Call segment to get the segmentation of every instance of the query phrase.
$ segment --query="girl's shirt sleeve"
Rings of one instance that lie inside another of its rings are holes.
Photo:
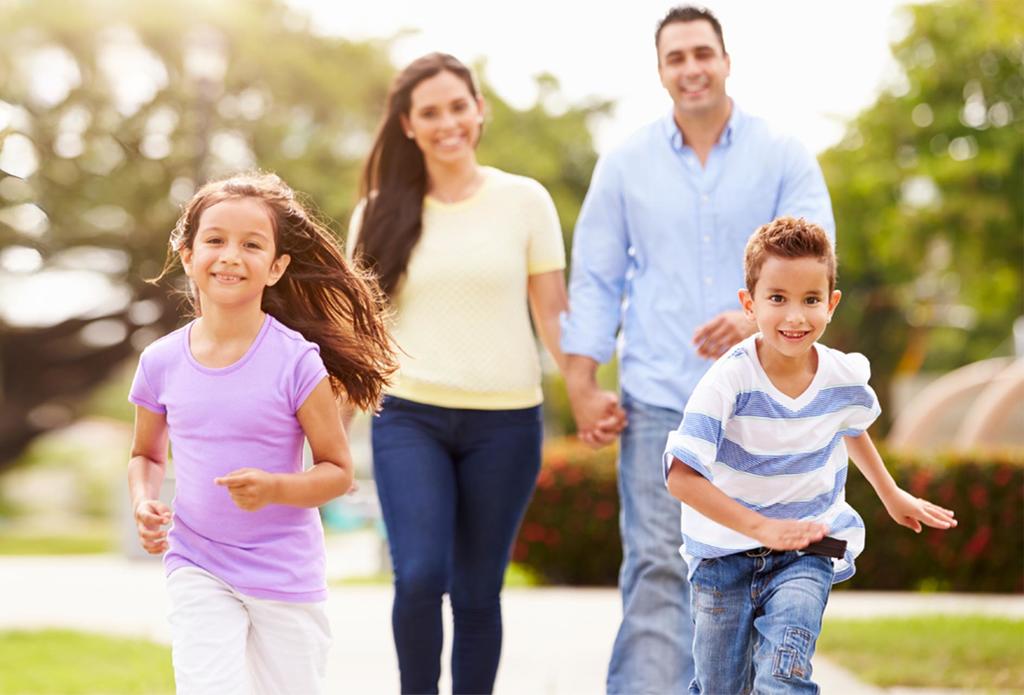
[[[147,373],[147,365],[149,361],[149,353],[143,352],[140,358],[129,393],[128,399],[131,403],[145,408],[158,414],[166,414],[166,407],[160,403],[159,395],[152,385]]]
[[[292,408],[294,412],[298,411],[312,392],[319,384],[324,379],[328,377],[328,373],[319,353],[319,349],[314,343],[308,343],[306,348],[295,363],[294,371],[292,377]]]
[[[666,486],[673,459],[677,459],[709,480],[714,481],[713,470],[728,422],[732,415],[735,402],[735,393],[726,379],[728,370],[723,358],[710,369],[697,385],[686,406],[683,419],[678,429],[669,434],[663,458],[663,475]]]

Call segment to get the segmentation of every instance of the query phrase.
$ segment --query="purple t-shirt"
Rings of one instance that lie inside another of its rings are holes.
[[[214,479],[242,467],[253,467],[276,473],[301,472],[304,434],[296,417],[297,410],[327,374],[317,346],[269,315],[248,351],[235,363],[225,368],[208,368],[196,362],[188,343],[193,322],[154,342],[143,351],[128,400],[166,417],[176,478],[172,526],[169,532],[169,548],[164,559],[166,574],[184,566],[196,566],[208,571],[241,592],[254,597],[293,602],[316,602],[326,599],[325,556],[322,527],[317,509],[272,504],[254,512],[238,509],[224,487],[213,484]]]

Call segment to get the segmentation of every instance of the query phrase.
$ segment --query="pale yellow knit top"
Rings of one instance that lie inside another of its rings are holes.
[[[387,392],[401,398],[442,407],[484,409],[514,409],[534,406],[542,402],[540,361],[529,315],[527,291],[527,276],[565,268],[565,259],[560,227],[554,203],[545,189],[537,181],[483,166],[484,182],[470,198],[448,205],[428,196],[424,200],[422,233],[392,303],[395,310],[391,332],[401,351],[399,372]],[[351,219],[347,247],[351,255],[361,223],[361,205]]]

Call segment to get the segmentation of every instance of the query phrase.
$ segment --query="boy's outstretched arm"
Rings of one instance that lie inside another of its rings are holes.
[[[668,489],[672,495],[706,517],[758,541],[765,547],[777,550],[798,550],[824,538],[828,531],[827,526],[818,522],[791,520],[771,519],[742,505],[729,497],[706,478],[689,466],[674,458],[668,476]]]
[[[891,475],[885,467],[880,455],[866,431],[856,437],[844,437],[850,457],[871,485],[892,518],[899,524],[920,532],[922,523],[934,528],[948,529],[958,526],[953,511],[941,507],[921,498],[917,498],[898,487]]]

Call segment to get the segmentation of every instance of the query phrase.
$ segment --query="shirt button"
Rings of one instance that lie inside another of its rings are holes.
[[[703,237],[703,241],[707,243],[708,242],[710,242],[710,236],[708,235],[704,235]]]
[[[702,202],[707,203],[709,200],[709,196],[706,194],[702,194],[701,197]]]
[[[709,285],[712,284],[712,278],[710,277],[705,277],[705,284]]]

